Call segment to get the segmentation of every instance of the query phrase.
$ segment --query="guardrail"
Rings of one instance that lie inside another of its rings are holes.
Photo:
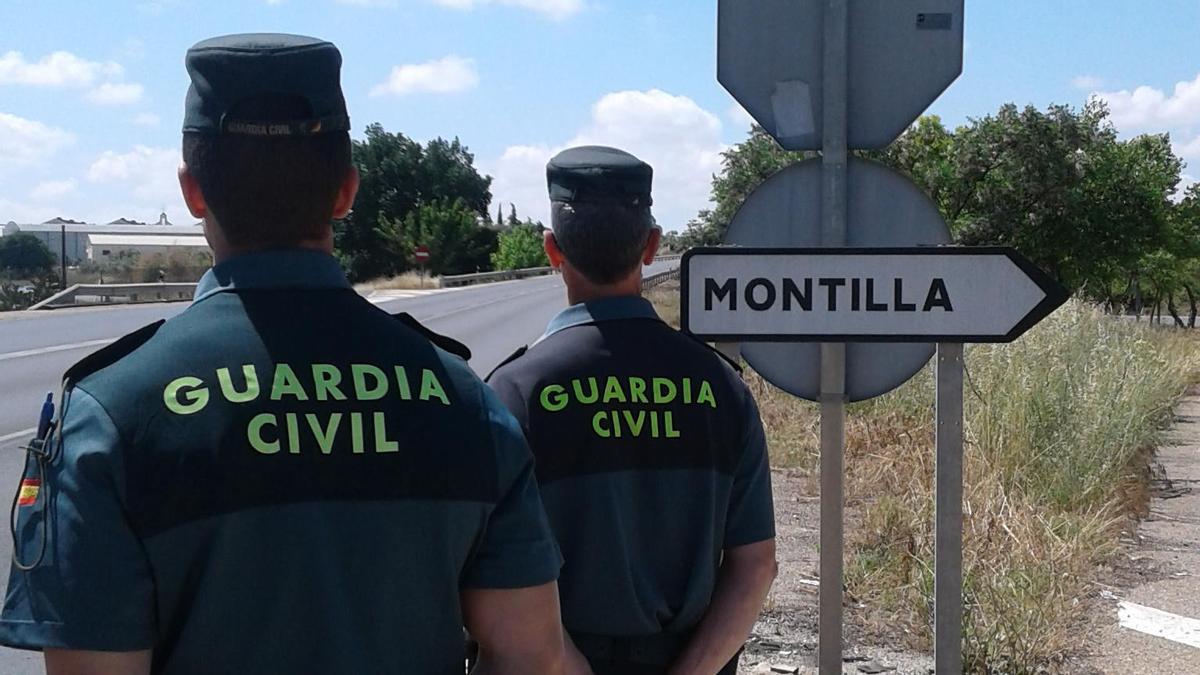
[[[29,311],[36,310],[98,305],[189,301],[195,295],[196,282],[180,283],[165,283],[119,284],[76,284],[30,307]]]
[[[648,290],[668,281],[680,279],[680,267],[675,267],[669,270],[644,277],[642,284],[643,290]]]
[[[444,276],[440,277],[440,287],[444,288],[511,280],[551,274],[555,269],[551,267],[542,267],[529,269]]]
[[[186,301],[192,299],[197,284],[193,282],[185,283],[165,283],[119,284],[76,284],[30,307],[29,310],[39,310],[82,306]],[[440,287],[445,288],[549,275],[555,272],[552,266],[517,270],[446,276],[440,278]],[[649,289],[670,279],[678,279],[679,272],[677,268],[648,276],[643,281],[643,287]],[[658,261],[679,261],[679,255],[658,256]]]

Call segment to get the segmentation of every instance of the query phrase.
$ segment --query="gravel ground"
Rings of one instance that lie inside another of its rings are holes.
[[[818,603],[817,588],[819,561],[819,500],[817,487],[812,479],[787,470],[775,470],[773,476],[777,533],[776,541],[780,572],[769,596],[762,616],[757,624],[741,661],[739,673],[816,673]],[[846,620],[844,673],[890,672],[906,675],[923,675],[932,672],[932,656],[887,649],[856,630],[852,620]],[[875,670],[873,666],[894,669],[885,671]],[[848,618],[854,607],[847,607]]]

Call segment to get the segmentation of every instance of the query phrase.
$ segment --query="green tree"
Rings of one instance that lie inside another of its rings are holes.
[[[472,214],[471,222],[486,218],[491,198],[490,190],[491,178],[480,174],[473,165],[474,157],[459,140],[434,139],[423,146],[400,133],[389,133],[376,123],[366,127],[365,140],[353,142],[353,158],[361,178],[361,185],[352,214],[335,225],[335,245],[345,268],[354,281],[401,273],[411,267],[411,244],[418,239],[405,229],[412,215],[423,207],[439,203],[459,203]]]
[[[538,224],[527,221],[510,228],[499,235],[499,247],[492,255],[492,264],[495,270],[515,270],[549,266],[549,261],[543,249],[543,227]]]
[[[1102,105],[1092,102],[1079,113],[1067,106],[1052,106],[1044,113],[1030,106],[1022,110],[1010,105],[956,133],[952,196],[947,200],[954,205],[947,214],[959,241],[968,245],[995,244],[1014,246],[1073,290],[1097,289],[1132,270],[1139,258],[1155,249],[1164,237],[1169,206],[1168,197],[1178,185],[1180,166],[1165,136],[1144,136],[1120,143]]]
[[[1015,247],[1070,288],[1117,305],[1126,295],[1140,295],[1144,279],[1147,292],[1172,304],[1172,291],[1182,289],[1195,295],[1196,286],[1185,286],[1186,269],[1196,257],[1183,250],[1189,233],[1181,222],[1171,224],[1176,210],[1168,198],[1176,190],[1182,165],[1165,135],[1150,135],[1119,141],[1103,104],[1091,102],[1081,110],[1057,105],[1043,110],[1006,104],[996,112],[949,132],[937,117],[922,117],[888,148],[855,154],[886,164],[907,175],[932,198],[947,219],[956,241],[969,245],[1005,245]],[[712,208],[702,212],[669,244],[683,248],[719,242],[737,210],[756,187],[780,169],[816,154],[784,151],[757,125],[746,140],[724,153],[721,174],[713,178]]]
[[[491,257],[498,245],[497,232],[481,224],[479,213],[461,199],[444,200],[422,205],[408,215],[402,226],[391,231],[401,233],[399,241],[389,242],[390,246],[411,252],[415,246],[423,245],[429,248],[430,256],[428,267],[431,273],[437,276],[490,271]]]
[[[57,262],[53,254],[39,238],[29,234],[17,233],[0,238],[0,273],[16,278],[33,278],[49,275]]]

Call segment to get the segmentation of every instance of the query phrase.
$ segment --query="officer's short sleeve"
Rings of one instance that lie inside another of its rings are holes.
[[[43,530],[48,537],[44,559],[33,571],[23,571],[13,565],[0,622],[0,644],[32,650],[47,647],[107,651],[136,651],[152,648],[155,634],[153,581],[143,549],[124,515],[121,443],[117,429],[103,407],[83,390],[74,389],[64,413],[63,450],[47,467],[37,504],[18,507],[18,546],[15,554],[26,564],[36,559]]]
[[[735,468],[730,507],[727,519],[724,548],[732,548],[774,538],[775,528],[771,478],[767,446],[759,412],[753,397],[746,391],[743,407],[743,442],[739,459]]]
[[[462,586],[466,588],[520,588],[541,585],[557,579],[562,560],[542,504],[534,472],[533,456],[517,423],[487,387],[483,387],[489,425],[494,439],[499,477],[499,498],[489,517],[480,541],[462,579]]]

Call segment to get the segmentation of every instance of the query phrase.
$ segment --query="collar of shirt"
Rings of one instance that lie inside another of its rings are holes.
[[[575,326],[614,320],[633,319],[648,319],[659,320],[659,316],[649,301],[639,296],[619,296],[573,305],[563,310],[551,320],[545,333],[538,341],[539,342],[562,330]]]
[[[287,249],[243,254],[224,261],[207,271],[198,283],[195,291],[194,302],[223,291],[246,289],[344,289],[352,288],[336,259],[332,256],[322,252],[298,249]]]

